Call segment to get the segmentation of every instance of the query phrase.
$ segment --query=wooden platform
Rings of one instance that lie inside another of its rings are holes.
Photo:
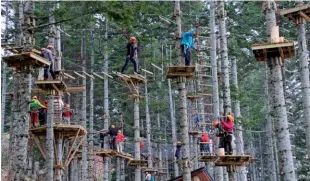
[[[213,123],[199,123],[199,125],[214,126],[213,125]]]
[[[63,81],[59,80],[39,80],[35,81],[36,86],[37,86],[41,89],[45,91],[51,90],[55,90],[59,92],[60,91],[65,91],[67,87]]]
[[[81,92],[85,91],[85,88],[83,87],[66,87],[65,92],[72,93]],[[32,88],[31,91],[32,94],[38,94],[45,93],[45,91],[39,88]]]
[[[159,171],[155,168],[145,168],[144,167],[143,172],[147,172],[152,173],[157,172]]]
[[[147,165],[147,160],[138,160],[132,159],[131,161],[130,159],[127,165],[131,166],[135,166],[146,167]]]
[[[280,57],[284,60],[285,59],[292,58],[294,55],[294,43],[292,40],[291,42],[277,43],[270,43],[256,44],[252,45],[252,50],[256,60],[259,61],[267,61],[269,57]]]
[[[105,149],[101,148],[103,149],[98,149],[94,150],[94,154],[98,156],[105,157],[110,157],[115,155],[116,153],[114,150],[110,149]]]
[[[86,129],[79,125],[74,125],[60,124],[58,125],[54,125],[54,134],[56,134],[59,132],[63,133],[64,138],[71,138],[75,137],[77,133],[79,133],[78,136],[86,135],[87,133]],[[44,125],[42,126],[37,127],[33,128],[30,128],[29,131],[30,132],[35,135],[38,136],[46,136],[47,126],[48,125]]]
[[[124,153],[114,152],[116,153],[115,156],[118,157],[125,158],[123,159],[133,160],[133,158],[131,154],[126,153],[122,152]]]
[[[169,66],[168,69],[166,76],[167,79],[171,79],[181,77],[186,77],[192,79],[194,78],[195,74],[195,70],[196,66]]]
[[[223,156],[218,156],[218,157],[214,163],[215,163],[215,166],[232,166],[230,165],[239,166],[247,166],[249,163],[251,159],[251,156],[247,155],[227,155]]]
[[[287,17],[291,21],[296,24],[302,23],[304,23],[300,21],[300,16],[308,22],[310,22],[310,5],[305,5],[299,6],[297,5],[296,7],[288,9],[285,9],[280,11],[280,15]]]
[[[191,130],[193,131],[189,131],[187,132],[191,135],[197,135],[201,133],[201,131],[197,130]]]
[[[15,67],[30,66],[30,65],[34,68],[41,68],[45,65],[50,65],[50,62],[46,59],[40,56],[35,53],[31,52],[26,52],[28,53],[24,53],[12,55],[4,57],[2,57],[3,61],[6,62],[9,67]]]
[[[213,162],[217,160],[218,156],[211,153],[203,153],[198,157],[198,161],[203,162]]]

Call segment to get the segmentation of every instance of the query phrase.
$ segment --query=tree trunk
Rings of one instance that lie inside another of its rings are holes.
[[[16,113],[14,117],[15,117],[16,129],[15,128],[16,134],[15,132],[16,138],[16,146],[14,158],[13,171],[15,180],[19,180],[23,178],[26,174],[26,168],[27,152],[29,132],[29,107],[28,107],[31,94],[31,88],[29,84],[30,80],[31,80],[31,76],[30,72],[32,71],[32,67],[22,67],[24,68],[21,72],[16,74],[17,85],[14,90],[14,94],[16,103],[16,107],[14,108]],[[23,52],[29,51],[33,48],[34,42],[34,36],[33,31],[28,31],[31,26],[28,20],[34,13],[34,5],[33,1],[26,1],[21,18],[23,18],[27,21],[21,21],[22,30],[22,35],[23,39],[22,42],[23,48]]]
[[[88,159],[88,176],[87,180],[89,181],[93,181],[93,163],[94,165],[93,151],[94,147],[93,142],[94,142],[93,135],[93,127],[94,109],[94,83],[93,79],[90,79],[90,108],[89,121],[88,140],[88,151],[87,155]],[[92,39],[91,46],[91,72],[93,72],[94,66],[94,33],[92,30],[91,35],[91,41]]]
[[[170,113],[171,125],[172,137],[173,149],[173,154],[175,153],[176,149],[177,142],[176,131],[176,121],[174,116],[174,112],[172,96],[171,85],[171,79],[168,79],[169,98]],[[179,170],[176,158],[177,157],[173,156],[173,160],[174,176],[175,177],[179,176]],[[169,52],[169,59],[171,63],[171,56],[172,50],[171,52],[171,47],[170,45]]]
[[[49,4],[49,24],[50,22],[49,29],[49,42],[48,40],[49,44],[51,44],[54,48],[55,44],[55,38],[56,34],[55,23],[55,18],[53,14],[55,10],[55,6],[54,2],[50,1],[52,2],[48,2]]]
[[[117,157],[116,162],[116,181],[120,181],[121,178],[120,177],[121,173],[120,168],[121,170],[120,166],[121,168],[120,162],[121,158],[119,157]]]
[[[211,59],[212,71],[212,104],[213,116],[214,118],[219,120],[220,118],[219,104],[218,79],[218,71],[216,55],[217,47],[216,29],[215,20],[215,10],[216,6],[214,1],[210,1],[210,21],[211,49],[210,55]],[[218,181],[223,181],[223,167],[215,167],[214,172],[215,170],[215,177],[214,179]],[[216,139],[218,140],[213,142],[218,144],[214,144],[215,148],[218,148],[218,145],[219,141],[217,137]]]
[[[186,181],[190,181],[191,179],[190,159],[189,137],[188,133],[187,114],[187,107],[186,98],[187,100],[185,84],[186,82],[186,78],[184,77],[178,77],[177,81],[179,93],[180,103],[180,111],[181,119],[180,117],[181,137],[181,141],[184,145],[182,147],[182,155],[183,175],[183,180]]]
[[[84,139],[82,145],[82,181],[85,181],[87,178],[87,166],[88,168],[87,161],[87,147],[88,147],[87,143],[87,139]],[[86,93],[86,78],[83,78],[82,85],[84,88],[82,100],[82,107],[81,114],[82,112],[81,119],[81,124],[85,129],[87,128],[86,119],[86,103],[87,105],[86,98],[87,94]],[[85,33],[84,31],[82,32],[83,36],[82,35],[81,53],[82,69],[84,71],[86,71],[86,42]]]
[[[269,79],[267,67],[266,65],[265,80],[265,84],[264,82],[265,88],[265,106],[266,112],[265,116],[266,122],[267,140],[267,149],[268,159],[267,170],[268,180],[277,180],[276,171],[276,166],[273,148],[273,135],[272,122],[270,114],[271,114],[270,111],[268,87],[268,81]]]
[[[148,163],[148,168],[153,168],[152,156],[152,152],[151,137],[151,125],[149,109],[149,102],[148,93],[147,80],[145,83],[145,93],[146,109],[146,128],[147,144],[148,145],[147,149],[148,155],[147,153]],[[147,76],[145,73],[145,77]]]
[[[109,77],[105,76],[104,83],[104,129],[107,130],[108,130],[109,126],[109,91],[108,78]],[[107,47],[108,43],[108,19],[106,18],[105,27],[106,25],[105,34],[105,47],[104,66],[104,72],[108,73],[108,51]],[[103,180],[105,181],[109,181],[109,162],[110,158],[108,157],[104,157],[104,176]],[[109,146],[108,141],[106,138],[108,137],[105,137],[104,140],[104,149],[109,149]]]
[[[241,122],[236,122],[235,136],[236,140],[236,154],[238,155],[242,155],[244,154],[244,150],[243,131],[242,133],[243,128],[241,124]],[[236,58],[232,58],[232,82],[237,92],[237,96],[239,95],[238,92],[238,84],[237,69],[237,65]],[[247,174],[246,167],[242,166],[244,167],[239,167],[238,170],[239,181],[246,181],[247,179],[246,172]],[[240,103],[238,99],[234,102],[234,110],[233,112],[236,119],[241,118],[240,107]]]
[[[177,56],[177,63],[180,65],[184,64],[183,60],[182,55],[181,47],[180,46],[181,42],[180,42],[182,34],[181,21],[181,16],[180,1],[178,0],[175,1],[174,12],[174,16],[176,24],[176,28],[175,35],[176,40]]]
[[[54,143],[53,145],[54,139],[54,132],[53,128],[54,122],[54,96],[52,95],[48,95],[48,100],[47,119],[47,133],[46,137],[47,151],[47,160],[46,164],[47,172],[46,180],[52,181],[53,180],[54,173],[53,168],[54,170]]]
[[[161,144],[162,140],[161,138],[161,134],[159,134],[158,137],[158,142],[157,146],[158,154],[158,169],[161,170],[163,168],[162,163],[162,153]],[[161,130],[160,117],[159,113],[157,113],[157,119],[158,133]],[[160,174],[159,176],[159,180],[162,180],[162,176]],[[158,98],[157,99],[158,101]]]
[[[303,111],[304,115],[303,116],[305,124],[306,130],[306,138],[307,146],[308,158],[310,158],[310,91],[309,70],[309,66],[307,44],[306,34],[305,23],[298,25],[299,32],[298,41],[299,53],[299,57],[301,73],[301,83],[302,87],[301,87],[303,95]],[[305,22],[304,18],[302,22]]]
[[[295,181],[296,179],[295,171],[294,167],[293,160],[290,136],[288,128],[288,124],[285,103],[282,77],[281,70],[282,61],[280,57],[272,57],[267,60],[268,64],[269,64],[269,68],[272,74],[271,79],[271,84],[270,86],[272,91],[272,107],[274,107],[274,111],[275,131],[277,139],[278,152],[280,169],[281,180],[288,181]],[[265,3],[270,3],[265,10],[267,26],[267,33],[270,42],[270,27],[276,25],[276,21],[275,12],[276,6],[274,1],[269,1]]]
[[[134,131],[135,149],[135,158],[136,160],[140,160],[140,153],[141,155],[140,148],[140,137],[139,114],[139,99],[138,97],[134,99]],[[135,170],[135,181],[141,181],[141,169],[140,167],[136,167]],[[138,85],[135,85],[137,90],[138,90]]]

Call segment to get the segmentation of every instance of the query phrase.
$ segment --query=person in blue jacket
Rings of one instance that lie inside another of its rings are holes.
[[[184,54],[185,60],[185,65],[188,66],[190,65],[191,61],[190,54],[191,56],[191,49],[192,49],[196,50],[193,39],[194,34],[196,31],[196,27],[192,29],[190,29],[190,31],[184,33],[181,39],[181,45],[182,53]]]

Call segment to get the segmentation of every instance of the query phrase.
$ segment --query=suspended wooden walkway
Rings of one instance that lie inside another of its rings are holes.
[[[17,68],[25,66],[30,66],[33,68],[41,68],[45,65],[50,65],[50,63],[48,60],[33,52],[28,52],[24,53],[21,53],[13,55],[2,57],[3,61],[7,63],[8,67],[13,67]]]
[[[201,162],[214,162],[215,166],[247,166],[251,161],[252,163],[253,159],[250,155],[231,155],[219,156],[209,153],[204,153],[197,159]]]
[[[296,7],[282,10],[280,11],[280,15],[287,17],[287,18],[295,24],[302,24],[306,22],[310,22],[310,5],[297,5]]]
[[[147,167],[147,160],[140,160],[132,159],[131,161],[130,159],[127,165],[130,166],[143,167]]]
[[[58,92],[60,92],[65,91],[67,87],[65,83],[61,80],[38,80],[36,81],[35,82],[36,86],[37,86],[44,91],[48,91],[55,90]]]

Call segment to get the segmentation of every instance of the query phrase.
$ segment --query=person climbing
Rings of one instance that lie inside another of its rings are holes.
[[[181,49],[183,54],[185,58],[185,65],[188,66],[191,64],[191,49],[192,49],[196,50],[193,39],[194,33],[195,33],[198,26],[198,23],[192,30],[192,28],[187,32],[184,33],[181,39]]]
[[[123,135],[121,130],[118,130],[117,135],[115,138],[116,145],[117,149],[117,152],[122,153],[123,151],[123,145],[125,140],[125,136]]]
[[[234,126],[234,119],[232,115],[228,115],[226,116],[226,120],[227,121],[223,120],[221,122],[223,126],[224,134],[223,142],[224,144],[225,154],[230,155],[232,155],[233,152],[232,147],[232,138]]]
[[[126,58],[125,63],[122,68],[121,71],[121,73],[125,73],[124,72],[127,66],[129,61],[131,61],[133,63],[134,67],[134,72],[139,74],[138,70],[138,66],[136,60],[134,59],[135,53],[138,49],[136,41],[136,38],[132,36],[131,38],[130,36],[129,43],[127,45],[127,54]]]
[[[48,73],[49,71],[54,80],[56,79],[56,76],[54,70],[54,58],[52,53],[53,49],[53,47],[50,43],[46,48],[43,53],[43,57],[49,61],[51,63],[50,66],[45,66],[44,69],[44,80],[47,80],[48,78]]]
[[[218,121],[214,121],[213,124],[214,127],[218,129],[217,130],[216,136],[219,137],[219,148],[224,148],[224,142],[223,140],[224,136],[224,132],[222,126]]]
[[[39,102],[37,98],[37,96],[33,96],[31,102],[29,106],[31,121],[32,126],[35,127],[39,125],[39,116],[38,111],[39,113],[38,109],[43,108],[47,108]]]
[[[194,129],[198,129],[199,127],[200,120],[200,116],[199,116],[198,112],[196,112],[194,113],[195,117],[194,115],[195,126]]]
[[[73,114],[70,108],[70,106],[71,105],[67,104],[64,106],[64,110],[62,112],[62,118],[64,122],[64,123],[69,124],[70,124],[70,121]]]
[[[202,147],[202,149],[204,152],[208,152],[209,154],[210,150],[210,141],[209,137],[207,133],[203,133],[201,137]]]
[[[148,172],[146,172],[146,174],[145,181],[151,181],[152,175]]]
[[[111,125],[107,134],[111,135],[110,136],[109,145],[110,145],[110,149],[116,150],[115,139],[117,135],[117,128],[116,130],[115,125]]]

